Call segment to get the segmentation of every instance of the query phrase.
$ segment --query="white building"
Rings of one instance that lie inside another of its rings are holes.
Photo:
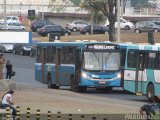
[[[51,5],[55,7],[49,7],[51,4],[50,0],[6,0],[6,12],[8,14],[27,14],[28,12],[28,10],[35,10],[38,15],[39,12],[61,12],[74,13],[79,12],[84,13],[84,11],[81,11],[79,7],[75,7],[73,3],[71,2],[70,1],[70,0],[63,2],[63,0],[56,0],[56,2],[53,2],[55,3]],[[0,0],[0,13],[3,14],[4,12],[4,2],[5,0]],[[63,11],[62,8],[58,11],[57,6],[65,6],[67,7],[63,7]]]

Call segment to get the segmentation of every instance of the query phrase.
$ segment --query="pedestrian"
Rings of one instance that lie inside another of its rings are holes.
[[[12,65],[9,60],[8,60],[6,64],[6,79],[9,79],[7,78],[11,79],[12,69]]]
[[[1,55],[0,53],[0,79],[3,79],[4,68],[5,60],[2,53]]]
[[[14,91],[13,90],[9,90],[7,93],[6,92],[2,98],[2,102],[1,107],[2,109],[6,109],[8,106],[11,110],[12,108],[12,111],[13,119],[16,115],[16,110],[14,106],[13,97]]]
[[[22,23],[23,19],[20,13],[19,18],[19,20],[22,25]]]
[[[149,103],[142,106],[139,111],[141,115],[147,114],[146,115],[147,120],[150,120],[158,115],[160,111],[158,110],[160,110],[156,102],[155,101],[155,97],[153,96],[154,97],[150,97],[148,103],[149,101]]]

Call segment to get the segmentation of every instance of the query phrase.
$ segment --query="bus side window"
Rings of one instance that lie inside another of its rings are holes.
[[[37,60],[36,58],[37,61],[35,62],[40,63],[42,62],[42,47],[37,47]]]
[[[124,67],[125,65],[125,63],[126,59],[125,61],[126,57],[126,50],[122,50],[121,53],[121,66]]]
[[[72,47],[63,47],[62,52],[62,63],[65,64],[70,64],[74,63],[74,60],[75,56],[74,55],[75,51],[73,50],[77,50]]]
[[[128,67],[131,68],[136,68],[136,64],[137,56],[136,52],[132,51],[128,51],[127,62]]]
[[[49,46],[47,48],[47,63],[51,63],[52,53],[52,48],[53,47]]]
[[[160,69],[160,53],[158,54],[157,55],[157,69]]]
[[[156,53],[148,53],[147,58],[148,61],[147,66],[148,69],[155,69],[156,65]]]

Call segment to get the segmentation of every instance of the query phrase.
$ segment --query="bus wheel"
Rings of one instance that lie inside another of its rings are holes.
[[[48,88],[52,88],[52,85],[51,80],[48,80]]]
[[[48,88],[52,88],[53,86],[51,80],[51,76],[52,75],[48,74],[47,79],[48,83],[47,81],[48,84]]]
[[[154,85],[151,83],[147,86],[147,90],[146,94],[147,92],[146,97],[149,98],[155,95]]]
[[[52,84],[52,88],[55,89],[59,89],[59,86],[55,85],[57,84]]]
[[[71,91],[77,91],[78,89],[77,90],[77,85],[75,84],[76,82],[74,77],[72,76],[70,79],[70,85]]]

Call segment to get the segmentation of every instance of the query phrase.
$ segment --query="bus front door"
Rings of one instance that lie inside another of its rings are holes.
[[[145,54],[143,53],[137,53],[137,59],[136,64],[137,62],[136,67],[135,82],[135,92],[138,96],[139,95],[143,94],[143,85],[144,73],[145,75],[144,70],[144,65],[145,61],[144,63],[145,58]]]
[[[45,78],[45,71],[46,57],[46,51],[47,53],[46,48],[43,48],[42,51],[42,70],[41,68],[42,72],[42,83],[46,84],[47,82]]]

